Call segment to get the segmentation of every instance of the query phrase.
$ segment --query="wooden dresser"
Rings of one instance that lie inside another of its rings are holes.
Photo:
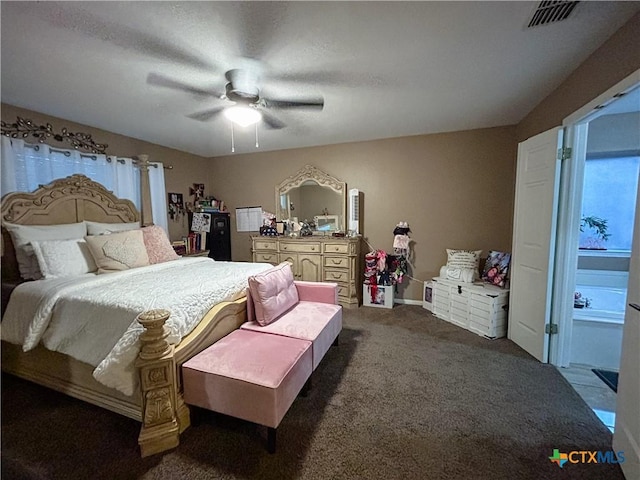
[[[358,307],[362,302],[360,255],[360,237],[339,237],[321,236],[299,237],[279,237],[253,236],[252,241],[253,261],[276,264],[286,261],[291,262],[295,279],[306,281],[326,281],[338,283],[339,303],[345,307]]]

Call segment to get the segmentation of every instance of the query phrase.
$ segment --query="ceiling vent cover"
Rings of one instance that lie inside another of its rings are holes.
[[[565,20],[571,13],[579,2],[580,1],[573,1],[559,0],[557,1],[541,1],[528,25],[529,28]]]

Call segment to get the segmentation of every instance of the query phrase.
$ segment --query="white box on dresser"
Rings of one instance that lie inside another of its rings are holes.
[[[465,283],[439,277],[433,278],[434,286],[434,315],[479,335],[492,339],[506,336],[509,290],[484,283]]]

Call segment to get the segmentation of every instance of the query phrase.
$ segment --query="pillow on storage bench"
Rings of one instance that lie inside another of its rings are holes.
[[[250,295],[254,299],[253,306],[255,310],[255,318],[258,323],[263,326],[267,325],[274,321],[284,313],[299,302],[299,298],[290,264],[285,262],[277,266],[253,276],[249,277],[248,282]]]
[[[478,278],[480,256],[483,250],[461,250],[447,249],[447,264],[444,268],[446,275],[440,275],[453,280],[470,283],[474,281]]]

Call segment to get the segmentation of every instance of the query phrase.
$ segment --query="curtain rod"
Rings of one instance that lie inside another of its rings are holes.
[[[63,154],[67,157],[71,157],[71,152],[68,150],[62,150],[51,147],[49,147],[50,151]],[[87,154],[79,152],[80,156],[85,158],[89,158],[93,160],[97,160],[97,155]],[[27,148],[33,149],[36,151],[40,151],[40,146],[26,143],[23,145]],[[126,160],[123,158],[116,158],[117,163],[125,164]],[[172,170],[174,165],[169,165],[167,166],[163,166],[164,169]],[[112,163],[112,157],[105,155],[108,163]],[[149,166],[156,168],[158,167],[158,163],[150,163]],[[137,161],[133,160],[133,163],[137,163]]]

